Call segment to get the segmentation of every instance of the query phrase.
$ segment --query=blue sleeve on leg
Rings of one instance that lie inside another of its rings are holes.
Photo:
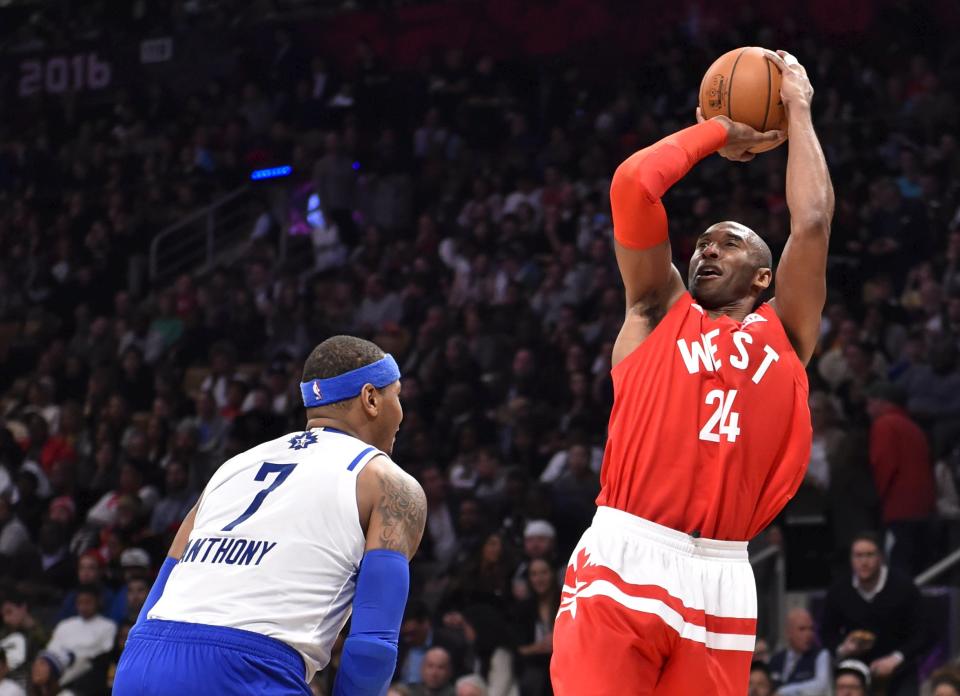
[[[157,577],[139,613],[136,623],[137,625],[147,620],[147,616],[149,612],[161,597],[168,578],[173,568],[178,563],[177,559],[171,557],[167,557],[160,569]]]
[[[396,668],[398,636],[409,589],[409,565],[405,556],[397,551],[377,549],[366,553],[360,566],[354,600],[350,632],[345,642],[334,689],[334,696],[380,696],[386,692]]]

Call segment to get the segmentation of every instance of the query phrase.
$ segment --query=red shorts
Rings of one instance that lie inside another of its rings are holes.
[[[746,542],[729,542],[695,538],[613,508],[599,507],[591,527],[584,534],[568,566],[555,628],[551,675],[555,696],[743,696],[747,692],[755,639],[757,608],[754,576],[748,560]]]

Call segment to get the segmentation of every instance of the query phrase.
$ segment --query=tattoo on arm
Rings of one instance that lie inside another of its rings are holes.
[[[423,491],[417,482],[410,477],[400,472],[391,472],[380,475],[379,480],[382,494],[377,508],[381,522],[379,537],[381,548],[395,550],[405,554],[409,558],[413,556],[419,545],[426,521],[426,499]]]

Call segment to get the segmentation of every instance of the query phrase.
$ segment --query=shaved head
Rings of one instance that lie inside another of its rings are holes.
[[[766,242],[750,228],[740,223],[733,221],[725,221],[714,224],[705,230],[701,236],[709,236],[712,232],[721,230],[732,233],[746,241],[751,250],[751,256],[756,262],[756,268],[773,268],[772,252]]]
[[[813,648],[816,642],[815,626],[811,614],[805,608],[795,608],[789,612],[786,618],[786,634],[787,642],[790,648],[802,654]]]
[[[770,248],[753,230],[737,222],[725,221],[712,225],[698,236],[688,273],[688,286],[692,295],[703,308],[710,310],[733,307],[739,303],[749,302],[747,311],[751,311],[763,292],[771,283],[773,262]]]

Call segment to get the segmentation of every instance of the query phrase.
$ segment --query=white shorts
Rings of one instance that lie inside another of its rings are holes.
[[[599,507],[591,527],[585,532],[573,554],[570,564],[575,576],[574,585],[564,584],[559,614],[575,611],[575,607],[589,597],[604,596],[631,610],[656,615],[682,638],[705,644],[709,649],[754,651],[757,605],[755,581],[748,557],[747,542],[721,541],[694,537],[613,508]]]

